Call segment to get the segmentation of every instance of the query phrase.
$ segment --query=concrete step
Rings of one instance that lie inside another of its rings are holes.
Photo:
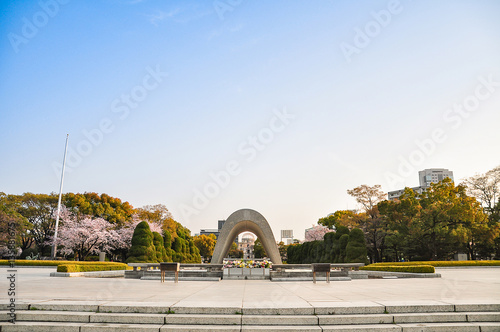
[[[366,332],[376,331],[381,332],[443,332],[447,331],[458,332],[485,332],[500,331],[500,322],[458,323],[431,323],[409,324],[376,324],[354,325],[311,325],[307,326],[293,325],[282,325],[278,326],[264,325],[174,325],[148,324],[121,324],[99,323],[80,323],[58,322],[19,322],[12,324],[4,322],[0,324],[0,331],[5,332],[131,332],[135,331],[152,332],[175,331],[244,331],[248,332],[257,331],[302,331],[306,332],[335,331]]]
[[[147,302],[115,302],[77,301],[62,301],[26,302],[16,303],[16,311],[59,311],[82,312],[121,313],[139,313],[166,314],[172,312],[186,314],[233,314],[237,312],[253,315],[328,315],[351,314],[374,314],[427,313],[459,312],[472,314],[478,312],[500,312],[500,303],[484,304],[442,304],[426,303],[405,302],[397,303],[391,301],[386,304],[378,304],[362,305],[354,303],[339,303],[339,305],[325,304],[324,306],[318,301],[315,306],[299,307],[259,307],[249,306],[219,307],[215,306],[207,307],[180,306],[174,305],[166,306],[161,303]],[[9,309],[6,302],[0,304],[0,313],[5,312]]]
[[[388,302],[384,304],[362,305],[352,305],[316,307],[289,307],[271,308],[242,306],[236,307],[188,307],[164,306],[154,303],[110,303],[55,301],[29,305],[20,304],[20,308],[32,310],[16,310],[16,324],[9,323],[9,313],[7,305],[0,306],[0,332],[17,331],[48,331],[52,332],[65,331],[85,332],[98,331],[106,332],[117,331],[231,331],[350,331],[354,332],[383,331],[416,332],[449,331],[455,332],[470,331],[480,332],[500,331],[500,304],[450,304],[435,302]]]
[[[98,312],[68,311],[34,310],[21,310],[16,312],[16,321],[21,322],[57,322],[80,323],[101,323],[179,325],[255,325],[262,326],[285,325],[289,326],[334,325],[395,324],[458,323],[475,323],[488,322],[493,323],[500,322],[500,312],[445,312],[423,313],[400,313],[392,314],[388,313],[354,314],[349,313],[316,315],[311,310],[310,314],[296,314],[291,307],[286,315],[276,313],[263,315],[261,309],[255,308],[254,312],[250,309],[244,310],[242,314],[234,310],[227,311],[223,314],[189,313],[134,313]],[[10,317],[8,311],[0,311],[0,321],[8,321]]]

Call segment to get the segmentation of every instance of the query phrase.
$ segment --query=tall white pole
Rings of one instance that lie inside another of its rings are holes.
[[[60,214],[61,207],[62,193],[64,177],[67,150],[69,135],[68,133],[67,135],[64,154],[62,171],[61,175],[60,190],[59,194],[57,211],[56,218],[55,231],[54,236],[54,240],[51,252],[51,259],[55,259],[57,252],[57,238],[58,226]]]

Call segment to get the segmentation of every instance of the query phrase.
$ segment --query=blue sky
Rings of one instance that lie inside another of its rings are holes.
[[[280,229],[293,229],[297,238],[303,238],[304,229],[331,212],[357,206],[345,191],[362,184],[380,184],[385,191],[418,185],[418,171],[427,168],[447,168],[454,171],[456,181],[499,165],[500,119],[500,2],[496,1],[205,1],[138,1],[112,0],[95,2],[43,0],[37,1],[1,1],[0,11],[0,191],[13,194],[57,192],[66,134],[70,135],[64,192],[103,192],[130,202],[134,207],[164,203],[179,221],[196,233],[201,228],[212,228],[239,208],[253,208],[266,216],[278,238]]]

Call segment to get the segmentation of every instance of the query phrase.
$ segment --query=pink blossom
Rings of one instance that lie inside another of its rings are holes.
[[[304,242],[308,242],[318,240],[323,240],[324,237],[326,233],[333,232],[334,230],[328,228],[328,227],[320,225],[316,225],[318,226],[313,226],[312,228],[306,229],[305,234],[305,238]]]

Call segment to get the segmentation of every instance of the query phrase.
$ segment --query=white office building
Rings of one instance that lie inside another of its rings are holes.
[[[431,169],[427,169],[420,171],[419,172],[419,179],[420,187],[426,188],[430,187],[431,182],[432,183],[437,183],[441,181],[445,178],[449,178],[453,181],[454,181],[453,174],[453,172],[448,170],[449,169],[437,168],[433,168]]]
[[[437,183],[441,181],[446,178],[450,178],[454,182],[453,172],[447,169],[439,168],[434,168],[430,169],[426,169],[419,172],[419,182],[420,186],[411,188],[415,192],[418,194],[422,194],[426,189],[430,187],[431,183]],[[404,189],[397,190],[388,192],[388,199],[393,200],[398,198],[404,193]]]

